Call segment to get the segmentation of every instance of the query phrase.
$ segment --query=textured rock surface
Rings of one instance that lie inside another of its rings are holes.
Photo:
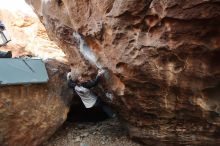
[[[0,86],[0,146],[35,146],[40,144],[44,141],[48,139],[63,123],[66,119],[69,109],[69,105],[72,98],[72,93],[68,88],[65,81],[66,79],[65,75],[68,70],[67,66],[54,60],[49,60],[46,64],[50,80],[47,84],[20,85],[14,86]]]
[[[100,64],[107,67],[117,76],[113,77],[119,80],[113,83],[117,86],[125,86],[124,95],[115,96],[113,104],[115,106],[122,118],[127,124],[131,137],[138,139],[147,144],[170,144],[215,145],[220,143],[219,137],[220,129],[220,112],[219,107],[220,85],[220,2],[217,0],[184,0],[88,0],[53,0],[49,1],[41,0],[26,0],[34,9],[45,26],[51,39],[52,39],[60,45],[66,54],[71,65],[73,71],[88,75],[92,74],[95,68],[92,64],[85,60],[77,47],[72,35],[73,30],[81,33],[87,43],[97,57]]]

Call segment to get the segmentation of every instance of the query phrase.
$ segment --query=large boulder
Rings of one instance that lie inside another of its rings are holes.
[[[66,73],[69,69],[68,66],[55,60],[48,60],[46,63],[46,67],[50,78],[49,82],[44,84],[21,85],[7,86],[1,86],[0,89],[0,143],[1,146],[34,146],[39,145],[50,137],[63,123],[66,120],[69,109],[72,96],[72,92],[68,88],[66,81]]]
[[[112,104],[118,111],[121,118],[125,121],[131,137],[139,140],[147,144],[163,144],[215,145],[219,144],[220,122],[219,98],[220,94],[220,38],[220,2],[216,0],[196,0],[192,1],[188,0],[110,0],[55,0],[51,1],[37,0],[26,0],[33,8],[46,28],[50,38],[56,42],[65,52],[71,65],[72,72],[89,76],[95,71],[96,67],[93,62],[86,60],[82,50],[77,47],[76,42],[73,38],[72,33],[78,32],[89,47],[99,64],[109,68],[115,77],[113,83],[121,92],[112,91],[115,96]]]

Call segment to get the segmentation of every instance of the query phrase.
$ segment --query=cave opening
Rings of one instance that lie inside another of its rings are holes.
[[[103,121],[109,119],[109,116],[105,113],[101,107],[97,107],[87,108],[84,106],[82,102],[79,104],[75,104],[70,107],[70,110],[67,116],[67,120],[66,120],[67,122],[80,123],[78,122],[83,123],[90,122],[94,123]]]

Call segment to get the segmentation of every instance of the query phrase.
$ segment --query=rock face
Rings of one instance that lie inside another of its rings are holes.
[[[69,109],[69,105],[72,98],[72,93],[68,88],[66,84],[66,72],[68,71],[68,67],[64,64],[58,62],[54,60],[49,60],[46,64],[50,80],[47,84],[20,85],[14,86],[1,86],[0,89],[0,143],[1,146],[35,146],[40,144],[44,141],[48,139],[63,123],[66,120]]]
[[[186,0],[124,0],[57,0],[50,1],[38,0],[25,0],[32,6],[42,22],[45,26],[50,37],[53,40],[61,47],[66,54],[71,65],[72,72],[89,76],[95,71],[96,67],[90,60],[83,58],[88,54],[81,54],[82,52],[76,44],[76,40],[72,36],[72,32],[78,32],[89,47],[99,65],[109,68],[114,75],[112,84],[122,91],[116,93],[112,88],[113,95],[115,94],[112,105],[118,110],[119,114],[126,123],[131,137],[139,140],[149,145],[161,144],[168,145],[178,144],[201,145],[215,145],[220,144],[220,107],[220,58],[220,2],[217,0],[196,0],[192,1]]]

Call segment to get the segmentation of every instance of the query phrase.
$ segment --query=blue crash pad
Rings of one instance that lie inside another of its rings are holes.
[[[43,83],[49,82],[47,81],[49,80],[48,75],[45,66],[44,62],[40,59],[36,59],[26,58],[28,59],[20,58],[1,58],[0,61],[0,85],[7,85],[24,84]]]

